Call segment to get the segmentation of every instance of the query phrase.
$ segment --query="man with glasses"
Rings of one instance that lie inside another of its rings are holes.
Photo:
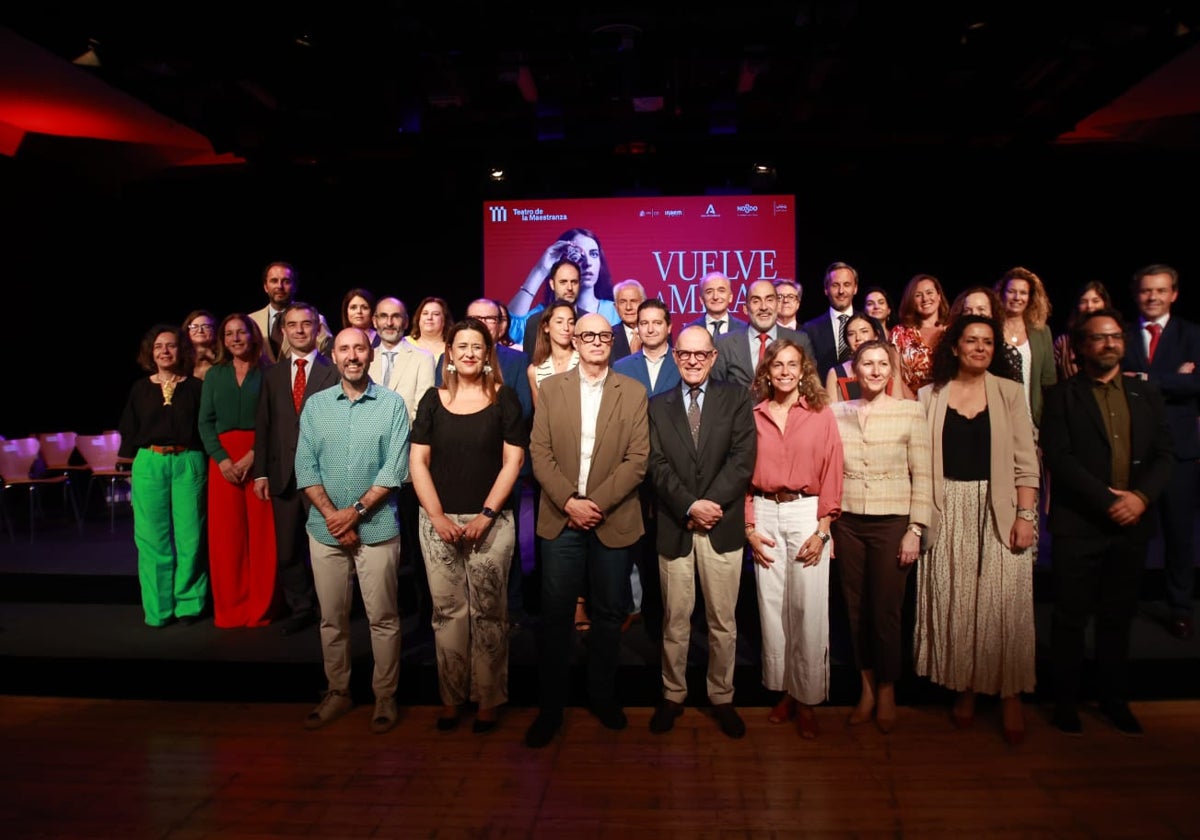
[[[1088,313],[1072,332],[1072,342],[1081,370],[1046,391],[1039,442],[1051,482],[1049,525],[1052,537],[1052,569],[1056,585],[1051,649],[1056,703],[1052,723],[1065,734],[1080,734],[1083,728],[1077,711],[1088,619],[1095,615],[1095,652],[1101,713],[1121,732],[1135,736],[1143,731],[1128,705],[1128,661],[1131,626],[1136,613],[1140,578],[1154,526],[1146,511],[1168,486],[1173,468],[1172,440],[1162,396],[1154,383],[1122,375],[1122,356],[1127,352],[1120,314],[1110,308]]]
[[[778,338],[788,338],[800,346],[810,360],[815,357],[811,341],[806,333],[777,326],[778,296],[771,281],[761,280],[750,285],[745,305],[745,311],[750,320],[750,329],[724,336],[716,341],[718,353],[712,372],[713,379],[737,383],[748,389],[752,383],[758,363],[764,355],[766,348]]]
[[[824,382],[830,369],[840,362],[848,360],[850,353],[843,336],[843,326],[854,313],[854,298],[858,290],[857,271],[845,262],[833,262],[827,270],[823,282],[825,294],[830,304],[827,311],[803,324],[803,331],[807,333],[813,343],[818,376]]]
[[[580,359],[576,368],[543,380],[536,406],[530,445],[534,474],[542,489],[536,534],[542,538],[542,627],[540,657],[540,712],[524,737],[527,747],[538,748],[548,746],[561,726],[568,697],[570,659],[577,594],[587,589],[591,622],[588,649],[587,680],[590,710],[607,729],[624,729],[628,722],[615,692],[629,548],[644,534],[638,489],[646,472],[649,444],[646,391],[637,382],[608,368],[614,332],[604,316],[589,313],[576,322],[573,342]]]
[[[409,326],[409,317],[405,304],[396,297],[384,297],[377,302],[372,320],[379,340],[369,367],[369,374],[372,381],[399,394],[405,400],[410,423],[414,420],[420,399],[435,382],[435,360],[430,353],[403,339]],[[410,478],[405,478],[397,495],[401,532],[400,548],[403,562],[410,567],[415,585],[418,615],[421,626],[425,626],[432,615],[432,606],[417,529],[419,504]]]
[[[273,363],[285,357],[291,349],[284,329],[283,316],[286,309],[293,302],[298,291],[298,280],[295,267],[287,262],[277,261],[268,264],[263,273],[263,288],[268,297],[268,305],[249,314],[259,327],[264,339],[264,348]],[[332,340],[332,335],[323,316],[316,314],[319,328],[316,337],[316,346],[324,353],[328,353]]]
[[[682,383],[649,401],[651,455],[649,469],[659,513],[656,544],[664,610],[662,660],[663,700],[650,721],[650,731],[662,734],[672,729],[687,696],[687,663],[697,575],[702,590],[709,633],[707,691],[718,726],[729,738],[743,738],[746,727],[732,704],[737,635],[735,613],[741,579],[745,541],[744,500],[756,458],[756,434],[750,393],[746,388],[709,378],[718,354],[707,331],[703,327],[688,327],[681,332],[674,352],[680,371]]]
[[[802,298],[802,287],[795,280],[781,278],[774,281],[774,284],[778,298],[778,312],[777,323],[782,327],[795,330],[801,329],[797,318]]]

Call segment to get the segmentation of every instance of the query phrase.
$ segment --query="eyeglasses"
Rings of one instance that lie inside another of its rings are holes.
[[[502,319],[498,316],[467,316],[477,320],[489,324],[497,323]]]
[[[795,294],[778,294],[778,300],[782,302],[795,302],[800,300],[799,296]]]
[[[674,353],[677,359],[684,362],[694,359],[702,363],[708,360],[710,357],[715,355],[716,350],[689,351],[676,349]]]
[[[214,326],[211,324],[192,324],[187,327],[189,333],[210,332],[214,331]]]
[[[582,343],[593,343],[598,340],[603,344],[608,344],[612,343],[614,339],[614,335],[611,331],[607,332],[594,332],[588,331],[575,334]]]
[[[1094,343],[1123,343],[1125,336],[1121,333],[1092,333],[1085,336],[1088,340]]]

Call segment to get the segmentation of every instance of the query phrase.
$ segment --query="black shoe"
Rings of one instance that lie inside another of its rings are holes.
[[[458,726],[460,719],[458,715],[456,715],[449,717],[439,717],[437,720],[436,727],[438,731],[447,732],[452,731]]]
[[[1180,640],[1190,640],[1194,634],[1194,625],[1192,617],[1179,617],[1168,620],[1167,628],[1171,635]]]
[[[591,706],[589,710],[601,723],[605,728],[618,731],[626,728],[628,724],[627,718],[622,708],[617,703],[604,703]]]
[[[1081,735],[1083,731],[1082,724],[1076,708],[1067,706],[1057,706],[1051,718],[1051,724],[1061,732],[1068,735]]]
[[[498,727],[499,719],[487,720],[482,720],[476,719],[472,725],[472,732],[476,734],[486,734],[495,731]]]
[[[543,748],[551,743],[562,724],[562,713],[541,710],[526,732],[524,742],[527,747],[535,749]]]
[[[1131,711],[1126,703],[1122,702],[1101,703],[1099,710],[1119,732],[1128,735],[1134,736],[1143,734],[1143,728]]]
[[[655,711],[649,723],[649,728],[652,733],[663,734],[672,730],[676,719],[682,715],[684,710],[683,704],[665,699]]]
[[[183,626],[191,626],[197,624],[201,619],[201,615],[187,615],[178,617],[178,623]]]
[[[722,732],[730,738],[737,739],[744,737],[746,730],[745,724],[731,702],[724,704],[714,704],[712,708],[714,716],[717,721]]]
[[[282,622],[281,627],[281,631],[282,635],[287,636],[294,635],[306,629],[316,623],[317,619],[316,615],[310,611],[295,614]]]

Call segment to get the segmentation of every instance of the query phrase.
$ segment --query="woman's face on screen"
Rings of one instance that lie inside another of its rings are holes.
[[[595,239],[578,233],[571,241],[572,247],[568,249],[568,256],[579,268],[581,276],[581,289],[591,289],[595,287],[601,266],[601,255],[599,246]]]

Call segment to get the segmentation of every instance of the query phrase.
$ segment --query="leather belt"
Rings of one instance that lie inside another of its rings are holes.
[[[776,504],[795,501],[804,498],[810,498],[812,495],[801,492],[784,491],[768,492],[755,490],[753,495],[778,503]]]
[[[188,448],[184,446],[172,445],[167,446],[151,445],[144,448],[158,454],[178,454],[188,451]]]

